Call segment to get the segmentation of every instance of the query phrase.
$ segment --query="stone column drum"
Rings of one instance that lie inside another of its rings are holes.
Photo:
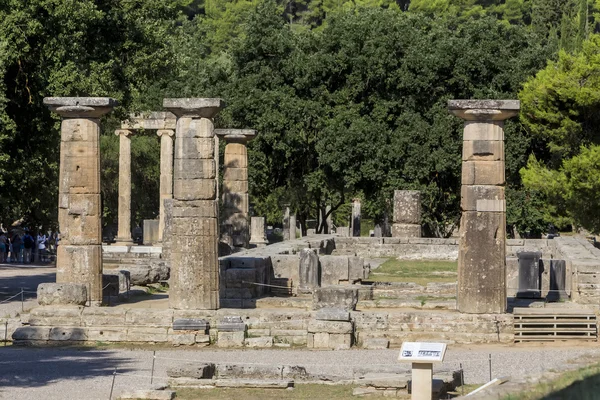
[[[91,305],[99,305],[102,300],[102,265],[100,179],[100,153],[99,149],[100,117],[110,112],[119,103],[111,98],[59,97],[44,98],[44,104],[63,118],[61,125],[60,171],[59,186],[59,227],[61,234],[61,244],[58,248],[56,266],[56,279],[58,283],[73,283],[84,284],[88,289]]]
[[[254,244],[258,247],[263,247],[267,245],[268,241],[266,240],[265,229],[265,217],[251,217],[251,233],[250,244]]]
[[[224,106],[223,100],[206,98],[177,98],[163,100],[163,106],[177,116],[174,167],[173,202],[171,229],[172,234],[170,257],[171,261],[169,302],[172,309],[219,309],[219,274],[218,251],[219,228],[218,223],[217,176],[215,156],[215,139],[213,119]]]
[[[395,190],[394,195],[392,237],[401,237],[405,238],[416,237],[421,237],[421,194],[419,191],[403,190]]]
[[[351,222],[352,230],[352,235],[350,236],[359,237],[360,235],[361,229],[360,225],[361,219],[361,204],[360,199],[355,199],[353,200],[352,211],[352,218]]]
[[[448,107],[450,112],[464,120],[461,204],[462,211],[459,234],[457,305],[459,311],[467,313],[504,313],[506,309],[505,261],[506,231],[504,132],[503,128],[504,120],[518,114],[520,103],[515,100],[449,100]]]
[[[116,240],[116,245],[130,245],[133,243],[131,235],[131,137],[131,130],[120,129],[115,131],[115,135],[119,136],[120,145],[119,160],[119,183],[118,188],[119,192],[118,203],[118,232]]]
[[[249,208],[248,185],[248,169],[247,142],[253,139],[256,134],[256,130],[236,129],[219,129],[214,132],[220,138],[222,137],[226,143],[224,158],[223,173],[223,211],[225,215],[223,217],[223,231],[231,234],[231,238],[226,238],[222,240],[228,243],[232,243],[234,247],[242,247],[247,248],[249,244],[249,231],[248,222]]]
[[[165,129],[161,130],[157,130],[157,134],[160,138],[161,143],[160,150],[160,187],[159,222],[158,237],[160,242],[162,242],[165,228],[165,206],[164,201],[167,200],[172,199],[173,195],[173,153],[174,145],[173,141],[175,132],[170,129]]]

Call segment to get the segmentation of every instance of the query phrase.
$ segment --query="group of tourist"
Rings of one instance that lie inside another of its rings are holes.
[[[0,231],[0,263],[4,263],[8,262],[28,264],[34,262],[50,262],[49,252],[56,255],[56,248],[60,239],[58,233],[51,233],[47,235],[41,232],[37,234],[31,233],[27,230],[21,232],[16,230],[11,233]]]

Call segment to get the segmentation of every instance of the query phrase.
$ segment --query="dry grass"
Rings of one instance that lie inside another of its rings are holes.
[[[293,390],[277,389],[198,389],[184,388],[176,390],[177,399],[185,400],[206,399],[237,399],[252,400],[275,399],[356,399],[352,394],[353,386],[343,385],[297,384]]]

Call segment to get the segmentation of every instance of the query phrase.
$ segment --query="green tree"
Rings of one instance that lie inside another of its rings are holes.
[[[172,30],[176,21],[178,3],[158,0],[35,0],[29,1],[7,0],[0,3],[0,46],[3,50],[0,54],[0,122],[0,203],[2,207],[2,221],[6,224],[23,217],[33,224],[53,225],[56,220],[59,146],[58,121],[41,102],[44,96],[113,96],[123,104],[115,113],[122,116],[125,110],[144,103],[144,93],[150,81],[168,75],[173,67],[173,58],[164,40]]]

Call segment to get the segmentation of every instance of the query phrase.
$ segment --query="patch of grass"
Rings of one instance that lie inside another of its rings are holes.
[[[427,261],[399,260],[390,258],[375,270],[373,270],[369,276],[369,280],[380,282],[413,282],[421,285],[425,285],[430,282],[438,282],[442,283],[449,282],[455,282],[457,279],[457,261]]]
[[[200,389],[184,388],[176,390],[177,399],[185,400],[206,399],[242,399],[246,400],[283,399],[356,399],[352,394],[353,386],[347,385],[330,385],[308,384],[297,384],[293,390],[277,389]]]
[[[564,399],[593,400],[599,398],[600,388],[600,363],[573,371],[569,371],[564,373],[557,378],[547,382],[543,382],[539,383],[529,390],[515,394],[508,395],[502,400],[559,400]]]

